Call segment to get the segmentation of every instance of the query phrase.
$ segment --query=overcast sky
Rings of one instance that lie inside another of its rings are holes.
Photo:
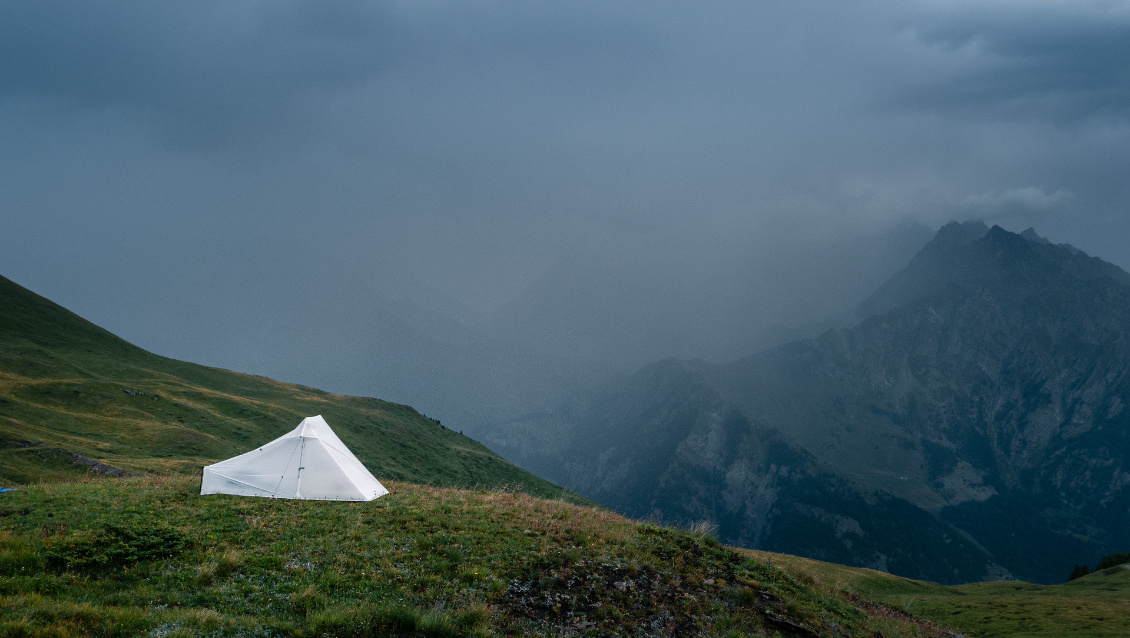
[[[1016,231],[1032,226],[1048,237],[1130,268],[1130,2],[1089,0],[617,2],[456,1],[68,2],[6,0],[0,8],[0,273],[148,348],[210,364],[197,340],[216,330],[250,331],[251,325],[221,325],[229,304],[276,300],[315,289],[342,294],[411,289],[453,299],[472,313],[492,313],[565,254],[594,240],[676,263],[727,250],[787,253],[792,242],[883,230],[910,220],[936,227],[949,220],[978,217]],[[168,337],[169,326],[196,326],[195,337]]]

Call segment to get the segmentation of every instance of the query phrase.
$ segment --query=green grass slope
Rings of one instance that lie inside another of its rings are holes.
[[[786,573],[808,579],[819,586],[848,593],[852,599],[879,603],[898,614],[903,613],[928,620],[973,638],[1120,638],[1130,635],[1130,570],[1127,565],[1116,566],[1060,585],[1039,585],[1018,581],[1008,581],[949,586],[903,578],[875,571],[826,563],[803,558],[745,550],[739,550],[756,560],[770,562]]]
[[[391,495],[369,503],[339,503],[199,495],[192,477],[177,476],[44,484],[0,495],[0,636],[393,636],[579,635],[590,636],[834,636],[943,637],[939,628],[852,601],[849,597],[719,546],[711,537],[634,522],[607,511],[510,492],[440,488],[390,482]]]
[[[337,395],[305,387],[164,358],[141,349],[0,276],[0,485],[26,485],[47,480],[71,480],[116,468],[131,473],[199,473],[201,466],[250,450],[294,428],[304,416],[321,414],[350,448],[380,479],[449,486],[509,486],[535,495],[583,500],[509,463],[480,444],[421,415],[412,408],[375,399]]]

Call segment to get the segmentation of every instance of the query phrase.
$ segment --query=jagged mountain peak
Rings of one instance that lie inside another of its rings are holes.
[[[1039,244],[1046,245],[1052,243],[1047,239],[1037,234],[1033,227],[1030,227],[1020,233],[1021,237]]]
[[[892,277],[858,307],[857,316],[861,319],[885,313],[893,309],[937,294],[951,285],[982,288],[989,287],[1014,290],[1057,283],[1069,285],[1072,281],[1093,281],[1106,279],[1123,286],[1130,285],[1130,275],[1117,266],[1091,256],[1067,244],[1053,244],[1030,228],[1017,235],[996,225],[989,227],[981,221],[961,222],[952,222],[942,227],[937,234],[911,261],[907,267]]]
[[[1054,245],[1067,250],[1073,254],[1077,254],[1081,252],[1079,249],[1068,243],[1054,244],[1048,239],[1038,234],[1033,227],[1029,227],[1029,228],[1021,232],[1020,236],[1028,240],[1041,245]]]
[[[951,221],[939,229],[933,240],[929,242],[926,248],[935,247],[933,248],[961,246],[966,245],[980,239],[990,232],[990,228],[981,220],[970,220],[963,222]]]

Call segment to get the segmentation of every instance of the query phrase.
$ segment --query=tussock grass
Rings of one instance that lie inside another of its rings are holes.
[[[711,536],[634,522],[601,509],[536,498],[521,492],[449,489],[390,482],[391,495],[370,503],[313,502],[198,495],[198,481],[174,476],[34,485],[0,497],[0,636],[312,636],[663,635],[777,635],[906,636],[942,635],[916,623],[871,612],[830,588],[819,587],[721,546]],[[153,551],[150,540],[170,538],[177,551]],[[89,553],[88,540],[100,538],[106,559]]]

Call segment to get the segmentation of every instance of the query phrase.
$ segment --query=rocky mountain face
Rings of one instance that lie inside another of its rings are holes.
[[[630,515],[683,523],[704,519],[717,523],[722,541],[881,569],[898,574],[950,583],[1008,577],[1044,582],[1062,582],[1073,566],[1130,545],[1130,274],[1068,246],[1054,245],[1030,232],[1022,236],[978,223],[947,225],[908,265],[861,305],[859,324],[795,342],[726,365],[670,360],[653,364],[595,394],[570,399],[551,414],[532,417],[495,433],[487,443],[527,468]],[[530,432],[554,434],[520,444]]]

